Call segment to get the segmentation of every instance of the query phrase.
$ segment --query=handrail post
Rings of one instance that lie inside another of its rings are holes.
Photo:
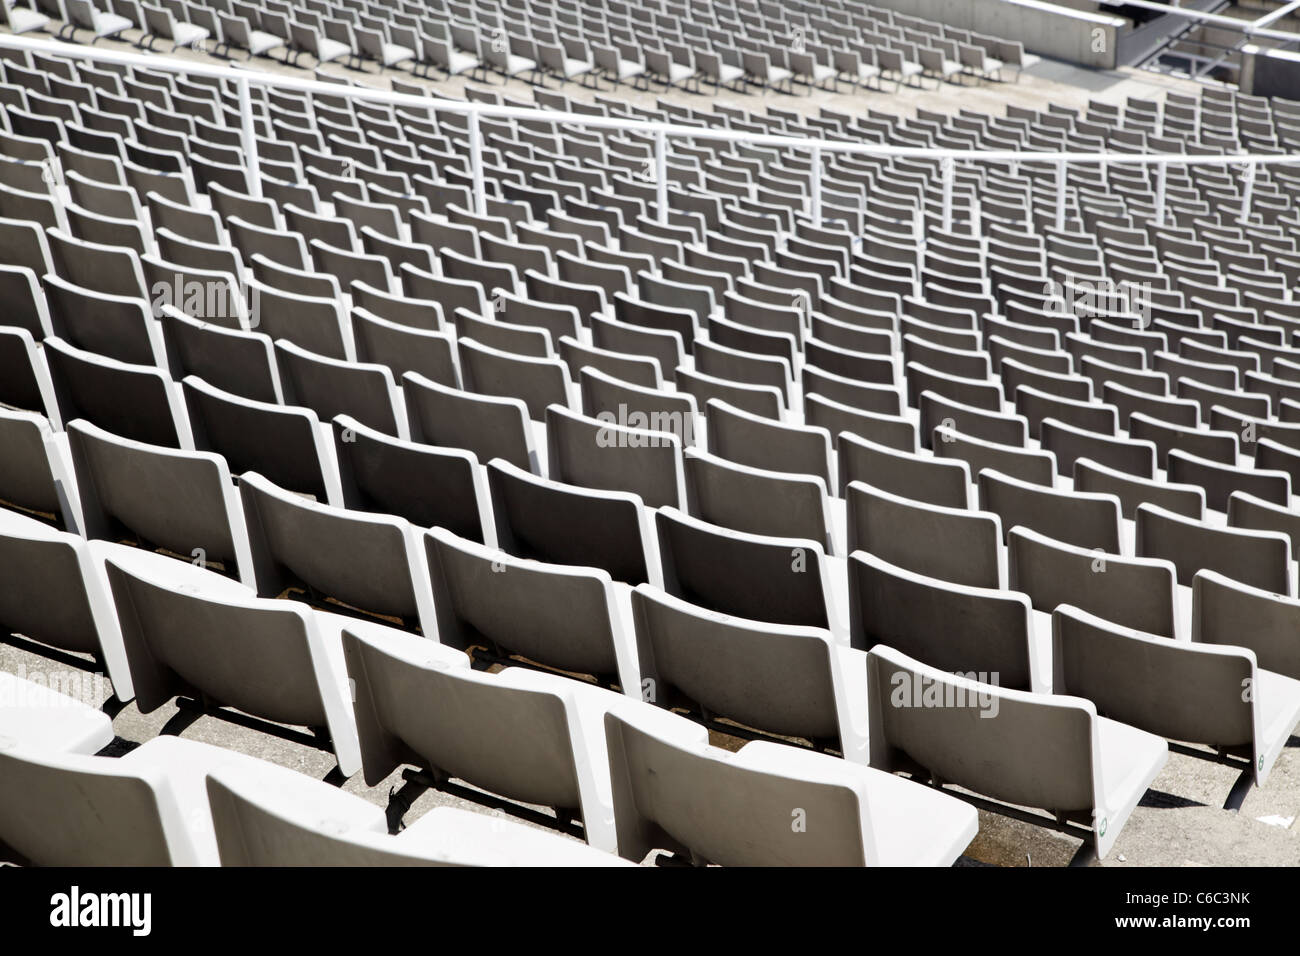
[[[822,152],[820,146],[814,146],[811,151],[812,165],[810,212],[813,225],[820,228],[822,224],[822,205],[821,182],[822,173],[821,162]]]
[[[942,217],[943,229],[945,233],[951,233],[953,224],[953,193],[955,174],[955,163],[951,156],[946,156],[941,163],[942,187]]]
[[[482,141],[478,111],[470,111],[467,117],[474,208],[477,216],[487,216],[486,197],[486,190],[484,181]]]
[[[258,198],[262,198],[262,189],[258,143],[256,136],[250,84],[248,78],[242,78],[237,81],[241,122],[241,138],[246,158],[250,195]]]
[[[1166,209],[1166,198],[1167,164],[1161,162],[1157,167],[1155,223],[1158,227],[1165,225]]]
[[[1056,165],[1056,195],[1055,218],[1055,227],[1058,232],[1065,232],[1066,210],[1066,165],[1064,160],[1057,160]]]
[[[656,202],[658,219],[661,224],[668,224],[668,205],[667,155],[668,149],[668,140],[666,130],[661,128],[656,131],[655,160]]]
[[[1247,163],[1239,221],[1246,224],[1250,218],[1257,166],[1253,160]]]

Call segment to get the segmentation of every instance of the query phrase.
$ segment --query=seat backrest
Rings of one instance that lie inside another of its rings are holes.
[[[1019,448],[978,439],[941,425],[933,430],[932,447],[937,457],[965,459],[975,477],[985,468],[991,468],[1018,479],[1053,488],[1057,470],[1053,453]]]
[[[192,445],[188,424],[177,415],[180,401],[169,376],[155,367],[125,363],[72,347],[56,336],[46,340],[43,353],[47,359],[60,414],[64,421],[84,418],[120,436],[158,445],[176,448]]]
[[[754,467],[816,477],[821,479],[830,491],[835,491],[837,477],[831,473],[831,434],[824,428],[787,425],[741,410],[715,398],[707,403],[709,451],[723,458]]]
[[[1170,562],[1151,558],[1135,558],[1065,544],[1028,528],[1018,527],[1008,534],[1009,588],[1028,595],[1036,610],[1049,614],[1062,604],[1070,604],[1110,621],[1168,638],[1176,637],[1177,620],[1176,570]]]
[[[530,420],[544,421],[547,406],[554,404],[568,407],[570,378],[567,366],[559,360],[531,358],[509,353],[483,345],[468,337],[458,340],[458,353],[463,381],[467,390],[487,395],[519,398],[527,406]]]
[[[407,642],[358,634],[344,627],[343,648],[349,676],[355,688],[354,706],[361,742],[364,779],[372,785],[387,777],[412,752],[427,765],[512,800],[573,811],[582,806],[564,679],[513,668],[497,674],[482,674],[451,663]]]
[[[874,858],[873,842],[857,787],[847,782],[843,761],[761,741],[747,744],[740,754],[729,754],[708,745],[705,728],[682,725],[674,714],[607,713],[605,727],[614,791],[613,796],[619,855],[639,862],[653,849],[689,850],[693,858],[729,865],[864,865]],[[818,829],[797,832],[790,822],[792,808],[798,807],[824,823]]]
[[[998,588],[1002,580],[1000,550],[1003,527],[998,516],[993,513],[930,505],[895,495],[862,483],[854,483],[846,489],[848,551],[864,550],[900,567],[943,580],[975,587]]]
[[[436,382],[416,372],[406,372],[402,378],[412,439],[423,443],[468,450],[476,455],[480,465],[497,458],[534,473],[540,473],[535,451],[527,406],[521,399],[482,395]]]
[[[807,538],[823,543],[829,554],[838,550],[834,543],[826,487],[820,479],[740,465],[696,449],[688,449],[684,456],[687,509],[689,513],[710,523],[740,531],[769,536]]]
[[[830,658],[836,653],[830,632],[813,628],[767,624],[717,615],[644,584],[633,592],[632,602],[638,648],[642,662],[643,698],[662,707],[674,707],[679,695],[711,714],[721,715],[774,734],[839,741],[840,731]]]
[[[32,864],[50,866],[150,866],[195,865],[200,861],[191,853],[173,853],[172,839],[185,836],[183,826],[170,831],[164,822],[165,806],[174,825],[183,819],[177,797],[155,774],[135,773],[126,762],[107,758],[0,747],[0,838]]]
[[[867,653],[872,767],[888,770],[920,767],[949,784],[955,784],[979,794],[1023,806],[1050,808],[1062,813],[1090,812],[1096,807],[1097,746],[1096,709],[1091,703],[1077,698],[1007,690],[930,667],[882,644]]]
[[[1218,747],[1237,747],[1254,742],[1253,691],[1257,692],[1254,653],[1241,648],[1179,642],[1123,628],[1065,604],[1053,613],[1053,692],[1090,699],[1109,718],[1167,738],[1190,742],[1211,743]]]
[[[1196,573],[1203,569],[1216,571],[1242,583],[1288,596],[1294,596],[1291,569],[1291,545],[1289,537],[1278,533],[1219,527],[1178,515],[1151,504],[1141,504],[1136,511],[1136,555],[1168,559],[1177,567],[1179,584],[1190,586]]]
[[[69,446],[81,502],[85,534],[90,538],[114,541],[129,536],[148,549],[161,547],[203,565],[219,564],[230,574],[251,583],[252,571],[242,514],[224,457],[207,452],[181,451],[122,438],[81,419],[68,423]]]
[[[621,624],[614,608],[610,575],[600,570],[517,559],[501,551],[473,543],[438,527],[424,535],[438,621],[437,640],[447,646],[463,649],[485,643],[505,653],[513,653],[562,670],[592,674],[622,684],[630,661],[623,659]],[[526,617],[529,627],[519,629],[517,622]],[[639,695],[641,689],[632,686],[629,692]]]
[[[329,420],[340,414],[347,414],[364,424],[396,437],[407,437],[407,421],[395,386],[391,369],[384,365],[350,362],[314,353],[287,341],[278,341],[275,346],[277,362],[286,402],[310,408],[323,420]]]
[[[323,596],[331,596],[355,608],[378,615],[402,619],[410,627],[431,622],[424,560],[417,547],[414,531],[405,519],[389,515],[379,515],[316,503],[282,489],[258,474],[249,472],[240,476],[240,490],[260,595],[273,598],[291,587],[305,587]],[[354,573],[357,566],[369,569],[365,576]]]
[[[1026,690],[1045,690],[1047,661],[1040,659],[1033,637],[1030,600],[1024,595],[995,589],[962,586],[911,572],[863,551],[852,552],[849,559],[850,636],[852,646],[865,651],[882,643],[945,671],[983,675],[978,679],[1001,686]],[[951,621],[962,621],[960,629],[953,629]]]
[[[1121,531],[1121,510],[1118,498],[1112,495],[1061,492],[1004,475],[992,468],[985,468],[978,474],[979,508],[1000,516],[1004,536],[1017,526],[1027,527],[1065,543],[1115,554],[1120,553]]]
[[[667,507],[655,515],[663,572],[663,588],[670,594],[711,610],[772,623],[839,629],[840,623],[830,599],[825,553],[821,543],[806,539],[769,537],[728,530],[691,517]]]
[[[493,534],[485,480],[480,477],[475,457],[467,451],[414,443],[378,431],[349,416],[340,414],[333,421],[334,446],[339,467],[343,506],[349,509],[403,517],[417,527],[442,527],[480,543]]]
[[[106,573],[119,616],[139,707],[146,714],[194,687],[223,704],[266,719],[299,726],[327,727],[336,732],[336,745],[347,739],[345,712],[327,707],[326,696],[332,693],[336,706],[341,705],[339,688],[318,682],[316,667],[328,674],[327,665],[313,649],[314,632],[309,610],[296,602],[259,600],[251,590],[212,573],[159,555],[135,551],[117,553],[106,560]]]
[[[676,434],[624,427],[611,415],[589,417],[571,411],[565,407],[552,405],[546,411],[549,464],[548,474],[555,480],[587,487],[624,491],[637,494],[647,507],[685,506],[685,495],[681,442]]]
[[[498,458],[486,463],[499,547],[511,555],[554,563],[604,569],[614,580],[632,584],[661,580],[658,562],[639,497],[630,493],[585,489],[536,476]]]
[[[1295,640],[1300,624],[1300,601],[1271,592],[1239,583],[1215,571],[1202,570],[1193,578],[1192,641],[1249,648],[1255,653],[1259,667],[1300,680],[1300,641]]]

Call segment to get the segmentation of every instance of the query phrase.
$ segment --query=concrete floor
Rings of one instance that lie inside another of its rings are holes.
[[[1220,809],[1236,778],[1236,770],[1203,760],[1174,754],[1124,828],[1103,866],[1300,865],[1300,737],[1293,736],[1274,768],[1266,789],[1250,791],[1239,814]],[[725,92],[715,99],[756,111],[768,106],[814,114],[822,105],[852,113],[873,109],[912,116],[918,107],[946,113],[965,108],[1002,116],[1007,102],[1042,109],[1050,102],[1083,108],[1090,99],[1119,104],[1130,96],[1152,99],[1166,91],[1195,92],[1197,84],[1167,76],[1123,70],[1107,72],[1088,71],[1046,61],[1028,70],[1018,82],[919,90],[748,96]],[[283,737],[214,716],[184,713],[173,703],[144,715],[131,703],[113,717],[117,739],[108,752],[119,754],[166,731],[237,750],[324,780],[335,766],[332,756],[304,742],[292,729]],[[1004,816],[980,812],[980,831],[962,862],[970,865],[1061,866],[1068,862],[1081,842]],[[0,639],[0,669],[20,674],[77,668],[71,657],[16,639]],[[408,823],[437,805],[450,805],[503,816],[503,812],[452,794],[426,790],[418,795],[406,817]],[[405,785],[398,773],[371,789],[356,776],[343,787],[381,806],[388,806],[391,792]],[[616,95],[650,107],[659,96],[703,109],[715,97],[681,93],[637,93],[624,86]],[[327,65],[325,72],[387,87],[387,78]],[[521,82],[497,83],[492,86],[517,99],[531,100],[531,88]],[[467,83],[462,79],[428,84],[442,91],[459,93]],[[570,83],[563,92],[576,99],[591,100],[592,92]],[[303,76],[303,72],[261,60],[256,67]],[[742,741],[714,733],[713,743],[735,749]],[[85,701],[99,707],[110,696],[104,688]],[[130,50],[130,44],[106,40],[100,46]],[[181,50],[179,57],[209,59]]]

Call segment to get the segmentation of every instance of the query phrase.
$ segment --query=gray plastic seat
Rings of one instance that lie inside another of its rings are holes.
[[[1028,422],[1023,415],[1012,415],[980,409],[929,391],[924,391],[918,396],[919,424],[922,447],[931,448],[935,427],[944,426],[969,437],[1012,447],[1026,447],[1029,436]]]
[[[459,377],[452,338],[448,332],[418,329],[387,320],[362,309],[354,308],[351,315],[357,362],[387,366],[396,382],[407,372],[414,372],[438,383],[454,388],[459,387]]]
[[[1003,391],[999,380],[978,379],[949,375],[917,363],[908,363],[906,367],[907,399],[909,407],[917,407],[919,396],[924,392],[929,391],[962,404],[992,412],[1000,412],[1003,404]]]
[[[564,406],[552,405],[546,409],[547,444],[549,463],[548,475],[554,480],[584,487],[623,491],[638,495],[647,507],[684,507],[685,497],[681,439],[675,434],[624,427],[616,423],[610,415],[590,417],[573,412]]]
[[[152,255],[143,255],[141,261],[150,294],[150,303],[156,316],[170,309],[194,319],[229,329],[248,330],[253,324],[245,297],[245,290],[239,287],[237,279],[231,274],[167,261]]]
[[[1190,586],[1196,573],[1201,570],[1212,570],[1245,584],[1288,596],[1294,596],[1290,539],[1286,535],[1270,532],[1224,528],[1178,515],[1151,504],[1141,504],[1136,511],[1136,556],[1168,559],[1177,567],[1179,584]]]
[[[337,299],[287,293],[251,278],[246,280],[250,299],[250,313],[255,319],[254,330],[263,332],[272,338],[290,341],[302,349],[339,360],[352,360],[355,356],[351,332],[342,303]]]
[[[639,497],[630,493],[580,488],[540,477],[503,460],[495,458],[486,464],[499,548],[516,557],[604,570],[615,580],[632,585],[648,582],[658,584],[661,580],[657,548],[647,513]]]
[[[1244,493],[1278,506],[1289,506],[1291,497],[1291,476],[1285,471],[1235,467],[1204,459],[1177,449],[1171,449],[1167,456],[1168,480],[1175,483],[1197,485],[1205,489],[1207,507],[1224,513],[1228,510],[1230,497],[1237,492]]]
[[[663,388],[664,376],[659,359],[653,355],[621,350],[629,347],[628,342],[616,342],[620,350],[605,348],[598,345],[588,345],[565,335],[558,342],[559,355],[571,379],[577,376],[583,367],[591,367],[623,380],[649,388]],[[610,321],[592,317],[593,341],[606,341],[606,337],[598,330],[614,324]],[[673,361],[680,359],[680,348],[674,337],[671,348]],[[643,343],[647,348],[659,351],[659,342]],[[638,338],[646,338],[638,333]]]
[[[187,376],[182,385],[197,450],[222,455],[233,475],[254,471],[264,475],[281,487],[331,503],[340,503],[341,494],[328,431],[310,409],[246,399],[215,387],[194,376]]]
[[[1202,570],[1193,578],[1192,624],[1191,641],[1250,648],[1261,668],[1295,679],[1300,679],[1300,600],[1243,584],[1214,571]]]
[[[841,488],[847,489],[852,482],[861,482],[884,491],[920,502],[951,508],[966,508],[969,504],[971,479],[968,465],[963,461],[952,461],[901,451],[846,433],[838,435],[837,448]]]
[[[402,439],[409,438],[408,421],[403,396],[394,381],[391,369],[384,365],[350,362],[310,352],[289,341],[280,340],[275,343],[277,363],[286,403],[303,406],[314,411],[323,422],[345,413],[368,426]]]
[[[604,866],[631,865],[616,856],[525,825],[451,807],[434,807],[395,836],[389,836],[385,810],[372,802],[284,768],[266,763],[257,767],[222,766],[206,773],[206,790],[219,859],[223,866],[337,866],[362,867],[469,866]]]
[[[307,596],[320,601],[329,598],[357,611],[402,622],[406,627],[428,629],[434,625],[428,589],[427,569],[416,531],[404,518],[350,510],[311,501],[277,486],[258,473],[244,473],[239,478],[259,596],[278,597],[290,589],[307,591]],[[367,569],[365,574],[356,573],[358,567]]]
[[[980,509],[999,515],[1005,538],[1014,527],[1023,526],[1065,543],[1115,554],[1121,551],[1121,506],[1118,498],[1113,495],[1058,491],[1012,478],[986,467],[977,478]]]
[[[1174,485],[1164,481],[1142,478],[1110,468],[1086,458],[1078,458],[1074,466],[1074,488],[1078,492],[1114,494],[1120,501],[1123,517],[1130,520],[1134,517],[1138,506],[1144,503],[1154,504],[1172,512],[1196,519],[1202,518],[1205,510],[1205,492],[1201,487],[1189,485]]]
[[[254,400],[278,404],[284,400],[272,341],[264,334],[234,329],[192,318],[171,305],[164,305],[158,320],[174,373],[178,377],[194,375],[225,391]]]
[[[49,517],[63,530],[80,533],[83,526],[75,474],[68,459],[66,435],[54,431],[46,417],[38,412],[16,411],[0,408],[0,445],[6,452],[0,459],[0,501],[5,507]]]
[[[629,860],[641,861],[654,849],[666,849],[697,862],[741,866],[834,866],[951,865],[973,838],[979,826],[975,811],[951,798],[836,758],[766,741],[750,742],[734,754],[709,745],[707,729],[675,715],[648,708],[611,712],[604,720],[612,779],[618,853]],[[823,820],[817,827],[795,825],[804,820]]]
[[[584,414],[624,426],[677,435],[685,448],[694,445],[703,421],[693,396],[687,393],[648,388],[622,380],[588,365],[579,370],[579,391]]]
[[[1167,760],[1168,745],[1158,737],[1099,716],[1093,703],[1077,698],[1002,689],[924,665],[889,647],[877,646],[868,653],[872,767],[892,771],[905,770],[923,779],[931,778],[1007,804],[1044,809],[1043,825],[1065,830],[1104,859],[1129,816]],[[927,696],[946,705],[925,706]]]
[[[1053,612],[1054,691],[1088,699],[1112,719],[1176,741],[1211,744],[1220,756],[1238,757],[1229,764],[1243,770],[1242,779],[1263,786],[1274,763],[1300,719],[1300,681],[1258,667],[1254,653],[1247,648],[1201,643],[1173,642],[1157,636],[1121,628],[1067,605]],[[1245,795],[1229,796],[1230,802]]]
[[[698,407],[704,407],[712,399],[721,400],[736,408],[777,421],[782,419],[786,401],[784,390],[768,385],[755,385],[732,381],[721,377],[680,367],[675,370],[674,376],[678,391],[692,396]]]
[[[1129,416],[1129,435],[1135,439],[1152,441],[1157,449],[1159,467],[1168,468],[1168,454],[1174,450],[1180,450],[1204,459],[1230,464],[1236,463],[1238,451],[1238,437],[1236,433],[1180,426],[1153,418],[1141,412],[1135,412]]]
[[[1049,614],[1062,604],[1070,604],[1113,623],[1169,638],[1181,637],[1176,570],[1171,562],[1157,559],[1128,557],[1063,543],[1022,526],[1008,532],[1008,587],[1029,597],[1036,611]]]
[[[845,632],[832,581],[833,568],[820,543],[809,539],[771,537],[733,531],[693,518],[673,508],[662,508],[655,515],[663,577],[663,589],[671,595],[713,611],[768,623],[821,627],[840,635]]]
[[[46,276],[43,280],[50,320],[54,333],[76,347],[123,362],[167,368],[166,354],[161,333],[146,301],[138,297],[118,296],[79,287],[56,276]]]
[[[341,773],[348,777],[359,769],[360,759],[337,628],[348,619],[313,611],[299,602],[261,600],[251,588],[222,576],[165,557],[133,549],[122,549],[106,559],[106,571],[121,623],[123,640],[140,712],[150,713],[179,695],[199,693],[214,706],[227,706],[276,723],[315,728],[327,733]]]
[[[56,337],[46,340],[43,352],[47,361],[61,420],[85,419],[125,438],[175,448],[192,448],[193,444],[183,398],[169,375],[155,367],[125,363],[75,348]]]
[[[7,305],[5,324],[26,330],[36,338],[41,338],[54,333],[45,293],[36,273],[22,265],[0,264],[0,293]]]
[[[548,405],[556,404],[566,407],[570,404],[570,374],[564,362],[553,359],[539,359],[516,355],[483,345],[471,339],[463,338],[458,341],[458,353],[462,379],[466,390],[485,395],[521,399],[526,406],[531,420],[543,422]]]
[[[1291,539],[1293,554],[1300,553],[1300,514],[1288,504],[1277,504],[1242,491],[1235,491],[1229,495],[1226,508],[1228,527],[1282,533]]]
[[[253,587],[253,569],[242,509],[225,459],[213,453],[177,450],[125,439],[79,419],[68,424],[69,452],[76,476],[86,537],[110,541],[132,540],[147,550],[164,550],[203,567],[219,566],[227,574]]]
[[[1050,452],[1029,450],[977,439],[941,425],[933,430],[932,446],[936,457],[961,459],[967,462],[972,474],[976,476],[985,468],[990,468],[1024,481],[1054,488],[1057,468],[1054,455]]]
[[[996,514],[927,504],[895,495],[856,481],[846,489],[846,522],[849,553],[861,550],[913,572],[963,585],[995,589],[1003,585],[1001,547],[1003,537],[1001,521]]]
[[[0,509],[0,558],[6,570],[0,585],[0,632],[19,634],[48,646],[75,653],[92,655],[111,680],[115,697],[124,703],[135,696],[117,615],[104,574],[103,558],[126,549],[103,542],[91,541],[11,511]]]
[[[696,449],[688,449],[684,456],[687,510],[692,515],[712,524],[748,533],[780,537],[807,538],[823,544],[828,555],[841,550],[835,543],[834,524],[825,485],[819,478],[764,470],[738,464]]]
[[[832,473],[831,434],[823,428],[798,426],[775,422],[763,416],[746,412],[717,399],[710,399],[706,405],[708,449],[710,453],[737,463],[760,469],[812,476],[821,479],[830,493],[835,493],[837,476]]]
[[[0,839],[33,866],[216,866],[218,857],[204,784],[206,773],[235,765],[254,775],[273,770],[303,776],[235,751],[166,734],[146,741],[120,757],[86,756],[97,748],[68,751],[32,746],[0,747]],[[122,925],[148,931],[147,907],[143,923],[134,923],[130,905],[124,909]],[[63,710],[89,727],[101,726],[64,705]],[[103,720],[107,743],[113,736],[106,715],[91,712]]]
[[[589,845],[612,851],[615,847],[603,741],[595,730],[604,712],[623,697],[570,679],[521,668],[509,668],[494,674],[478,672],[446,658],[455,652],[429,642],[413,642],[401,636],[347,631],[342,635],[348,674],[355,686],[354,703],[365,781],[374,786],[407,761],[428,770],[440,784],[454,777],[508,799],[553,808],[562,823],[580,816]]]
[[[374,429],[347,415],[338,415],[332,422],[341,486],[342,506],[350,510],[398,516],[421,528],[444,528],[479,543],[495,541],[486,482],[473,454],[459,449],[440,448],[403,440]]]
[[[631,596],[637,643],[642,664],[643,699],[669,709],[685,705],[707,721],[720,716],[770,734],[805,738],[816,747],[835,747],[850,761],[866,764],[865,694],[863,659],[836,642],[828,630],[760,623],[705,610],[647,585],[640,585]]]
[[[497,458],[535,473],[541,472],[527,407],[521,399],[481,395],[435,382],[415,372],[407,372],[402,378],[411,438],[416,441],[443,447],[465,449],[475,454],[481,464]]]
[[[533,662],[565,671],[593,675],[604,684],[620,686],[625,694],[640,699],[641,691],[635,642],[623,617],[618,589],[606,571],[516,558],[492,547],[479,545],[438,527],[424,536],[438,625],[437,641],[463,651],[475,646],[487,647],[499,656],[516,655]]]
[[[46,231],[52,261],[58,274],[78,286],[110,295],[145,298],[147,290],[138,254],[129,248],[86,242],[55,228]]]
[[[862,382],[823,370],[806,362],[802,367],[800,376],[805,396],[813,394],[848,407],[870,413],[896,416],[902,413],[902,401],[898,390],[894,386]]]
[[[1073,475],[1074,463],[1081,458],[1086,458],[1116,470],[1142,478],[1151,479],[1155,477],[1157,450],[1153,442],[1127,440],[1094,432],[1048,417],[1039,422],[1039,437],[1041,449],[1052,453],[1056,458],[1058,474],[1068,476]]]
[[[980,676],[976,679],[1010,688],[1043,692],[1050,690],[1050,659],[1046,630],[1036,629],[1029,598],[1022,594],[995,589],[960,585],[912,572],[864,551],[854,551],[848,560],[851,646],[863,651],[883,644],[945,671]]]

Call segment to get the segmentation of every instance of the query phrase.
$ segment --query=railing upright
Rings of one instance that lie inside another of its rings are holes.
[[[1257,168],[1257,164],[1253,161],[1249,161],[1246,165],[1243,188],[1242,203],[1239,218],[1239,222],[1246,223],[1250,219]]]
[[[942,188],[942,217],[943,229],[945,233],[951,233],[953,224],[953,196],[955,173],[955,163],[951,157],[945,157],[941,162]]]
[[[658,221],[662,224],[668,224],[668,203],[667,161],[668,143],[667,131],[662,128],[656,131],[655,162],[656,201]]]
[[[238,91],[241,121],[241,138],[247,166],[250,194],[257,198],[262,198],[262,188],[258,142],[255,131],[255,118],[252,106],[251,88],[248,79],[241,78],[238,82]]]
[[[473,197],[476,216],[487,216],[486,199],[486,189],[484,180],[482,156],[482,139],[478,112],[470,112],[467,118],[469,141]]]

